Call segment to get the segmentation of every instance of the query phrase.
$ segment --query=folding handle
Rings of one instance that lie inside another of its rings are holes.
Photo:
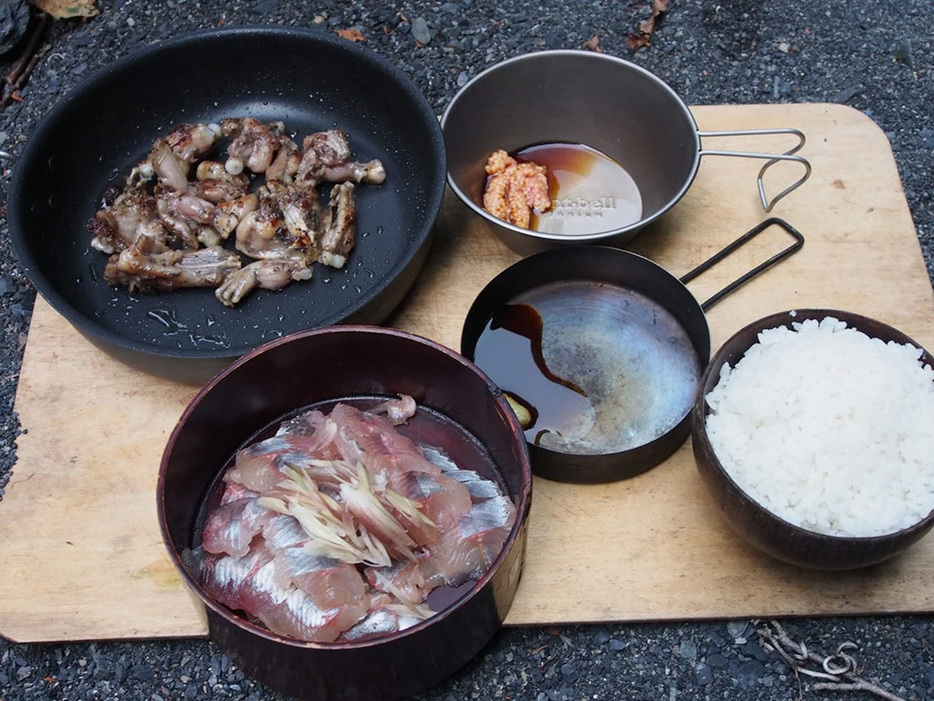
[[[774,129],[719,131],[711,132],[697,132],[701,138],[790,134],[798,137],[798,143],[786,152],[779,154],[739,151],[717,150],[700,150],[700,156],[705,155],[767,159],[766,163],[761,168],[757,177],[757,184],[761,203],[765,212],[771,212],[777,202],[802,185],[811,175],[811,166],[808,160],[800,156],[794,155],[805,145],[806,139],[805,135],[799,130],[791,128],[776,128]],[[789,161],[800,163],[804,169],[804,174],[769,201],[765,192],[764,175],[769,168],[780,161]]]
[[[680,281],[685,284],[721,261],[763,231],[773,225],[779,226],[789,233],[795,240],[792,244],[727,285],[700,305],[705,312],[722,299],[760,274],[799,250],[804,245],[804,236],[781,218],[769,218],[750,230],[705,261],[681,277]]]

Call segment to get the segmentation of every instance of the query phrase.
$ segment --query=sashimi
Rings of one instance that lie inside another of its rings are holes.
[[[238,557],[246,555],[254,538],[260,534],[266,521],[273,517],[275,513],[259,504],[257,497],[248,497],[225,503],[211,513],[206,520],[202,535],[202,547],[208,552],[214,554],[224,553]]]
[[[220,504],[207,515],[199,546],[189,557],[209,596],[279,634],[311,641],[355,640],[398,632],[433,614],[426,601],[438,586],[459,587],[484,576],[501,551],[516,519],[516,509],[497,483],[455,464],[438,448],[419,445],[396,429],[418,410],[411,397],[402,396],[365,411],[340,402],[327,414],[315,409],[283,422],[275,435],[240,450],[225,475]]]
[[[361,574],[355,567],[331,558],[323,557],[298,546],[281,550],[274,555],[275,575],[278,581],[285,586],[292,585],[302,590],[319,606],[324,608],[368,606],[366,583]]]

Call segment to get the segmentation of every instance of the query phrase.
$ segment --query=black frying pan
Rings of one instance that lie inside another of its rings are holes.
[[[14,249],[39,293],[93,343],[123,361],[149,373],[187,382],[201,383],[232,360],[275,337],[308,328],[346,322],[379,324],[401,300],[422,268],[444,190],[445,164],[443,140],[436,115],[420,91],[406,76],[368,50],[328,34],[304,29],[235,28],[198,33],[151,46],[111,64],[64,97],[39,124],[17,163],[10,191],[8,210]],[[263,121],[281,120],[298,137],[326,128],[346,128],[354,154],[359,160],[382,159],[388,176],[383,186],[358,186],[358,242],[342,271],[316,265],[313,280],[291,284],[279,292],[256,291],[232,310],[218,303],[211,288],[142,295],[111,287],[101,277],[106,255],[91,249],[85,227],[108,184],[120,184],[131,168],[147,154],[153,141],[180,122],[216,122],[225,117],[251,115]]]
[[[526,405],[535,422],[526,432],[534,473],[557,481],[591,483],[633,477],[661,463],[683,443],[690,430],[690,417],[700,378],[711,357],[710,336],[705,311],[728,294],[803,246],[803,236],[781,220],[772,218],[754,228],[680,279],[649,259],[621,249],[592,245],[549,249],[524,258],[503,271],[482,290],[468,311],[462,331],[461,352],[485,371],[505,391]],[[700,304],[684,284],[772,225],[781,225],[796,241]],[[540,326],[528,322],[530,313]]]

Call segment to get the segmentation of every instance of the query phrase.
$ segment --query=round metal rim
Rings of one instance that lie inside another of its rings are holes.
[[[448,117],[464,94],[490,74],[505,66],[515,63],[538,60],[544,57],[557,56],[583,56],[590,60],[611,62],[643,75],[672,97],[691,126],[694,137],[694,159],[689,176],[678,191],[660,208],[653,214],[627,226],[603,232],[575,234],[556,234],[525,229],[495,217],[478,205],[458,186],[450,172],[447,173],[447,183],[462,202],[476,214],[491,224],[525,236],[548,242],[572,244],[599,243],[640,229],[652,223],[665,214],[682,199],[693,183],[699,168],[701,153],[700,135],[696,121],[683,99],[666,83],[648,70],[629,61],[609,55],[586,51],[561,49],[534,52],[510,58],[485,69],[465,84],[454,96],[442,115],[441,126],[443,132]]]

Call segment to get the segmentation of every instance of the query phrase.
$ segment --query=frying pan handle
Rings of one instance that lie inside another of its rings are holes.
[[[811,166],[808,160],[800,156],[793,155],[805,145],[806,139],[805,135],[799,130],[791,128],[777,128],[773,129],[717,131],[713,132],[697,132],[700,138],[709,137],[750,136],[764,135],[790,134],[798,137],[798,144],[782,154],[771,154],[752,152],[717,150],[703,150],[699,151],[699,156],[710,155],[767,159],[766,163],[762,166],[757,177],[757,184],[761,203],[766,213],[771,212],[777,202],[804,183],[809,177],[811,173]],[[800,163],[804,168],[804,174],[769,201],[767,197],[764,184],[764,175],[771,166],[781,161],[790,161]]]
[[[779,226],[787,231],[795,240],[791,245],[757,266],[723,288],[700,305],[705,312],[723,298],[751,280],[758,275],[791,255],[800,249],[804,243],[803,235],[782,219],[772,217],[765,220],[680,278],[681,282],[685,284],[710,268],[728,256],[763,231],[773,225]]]

